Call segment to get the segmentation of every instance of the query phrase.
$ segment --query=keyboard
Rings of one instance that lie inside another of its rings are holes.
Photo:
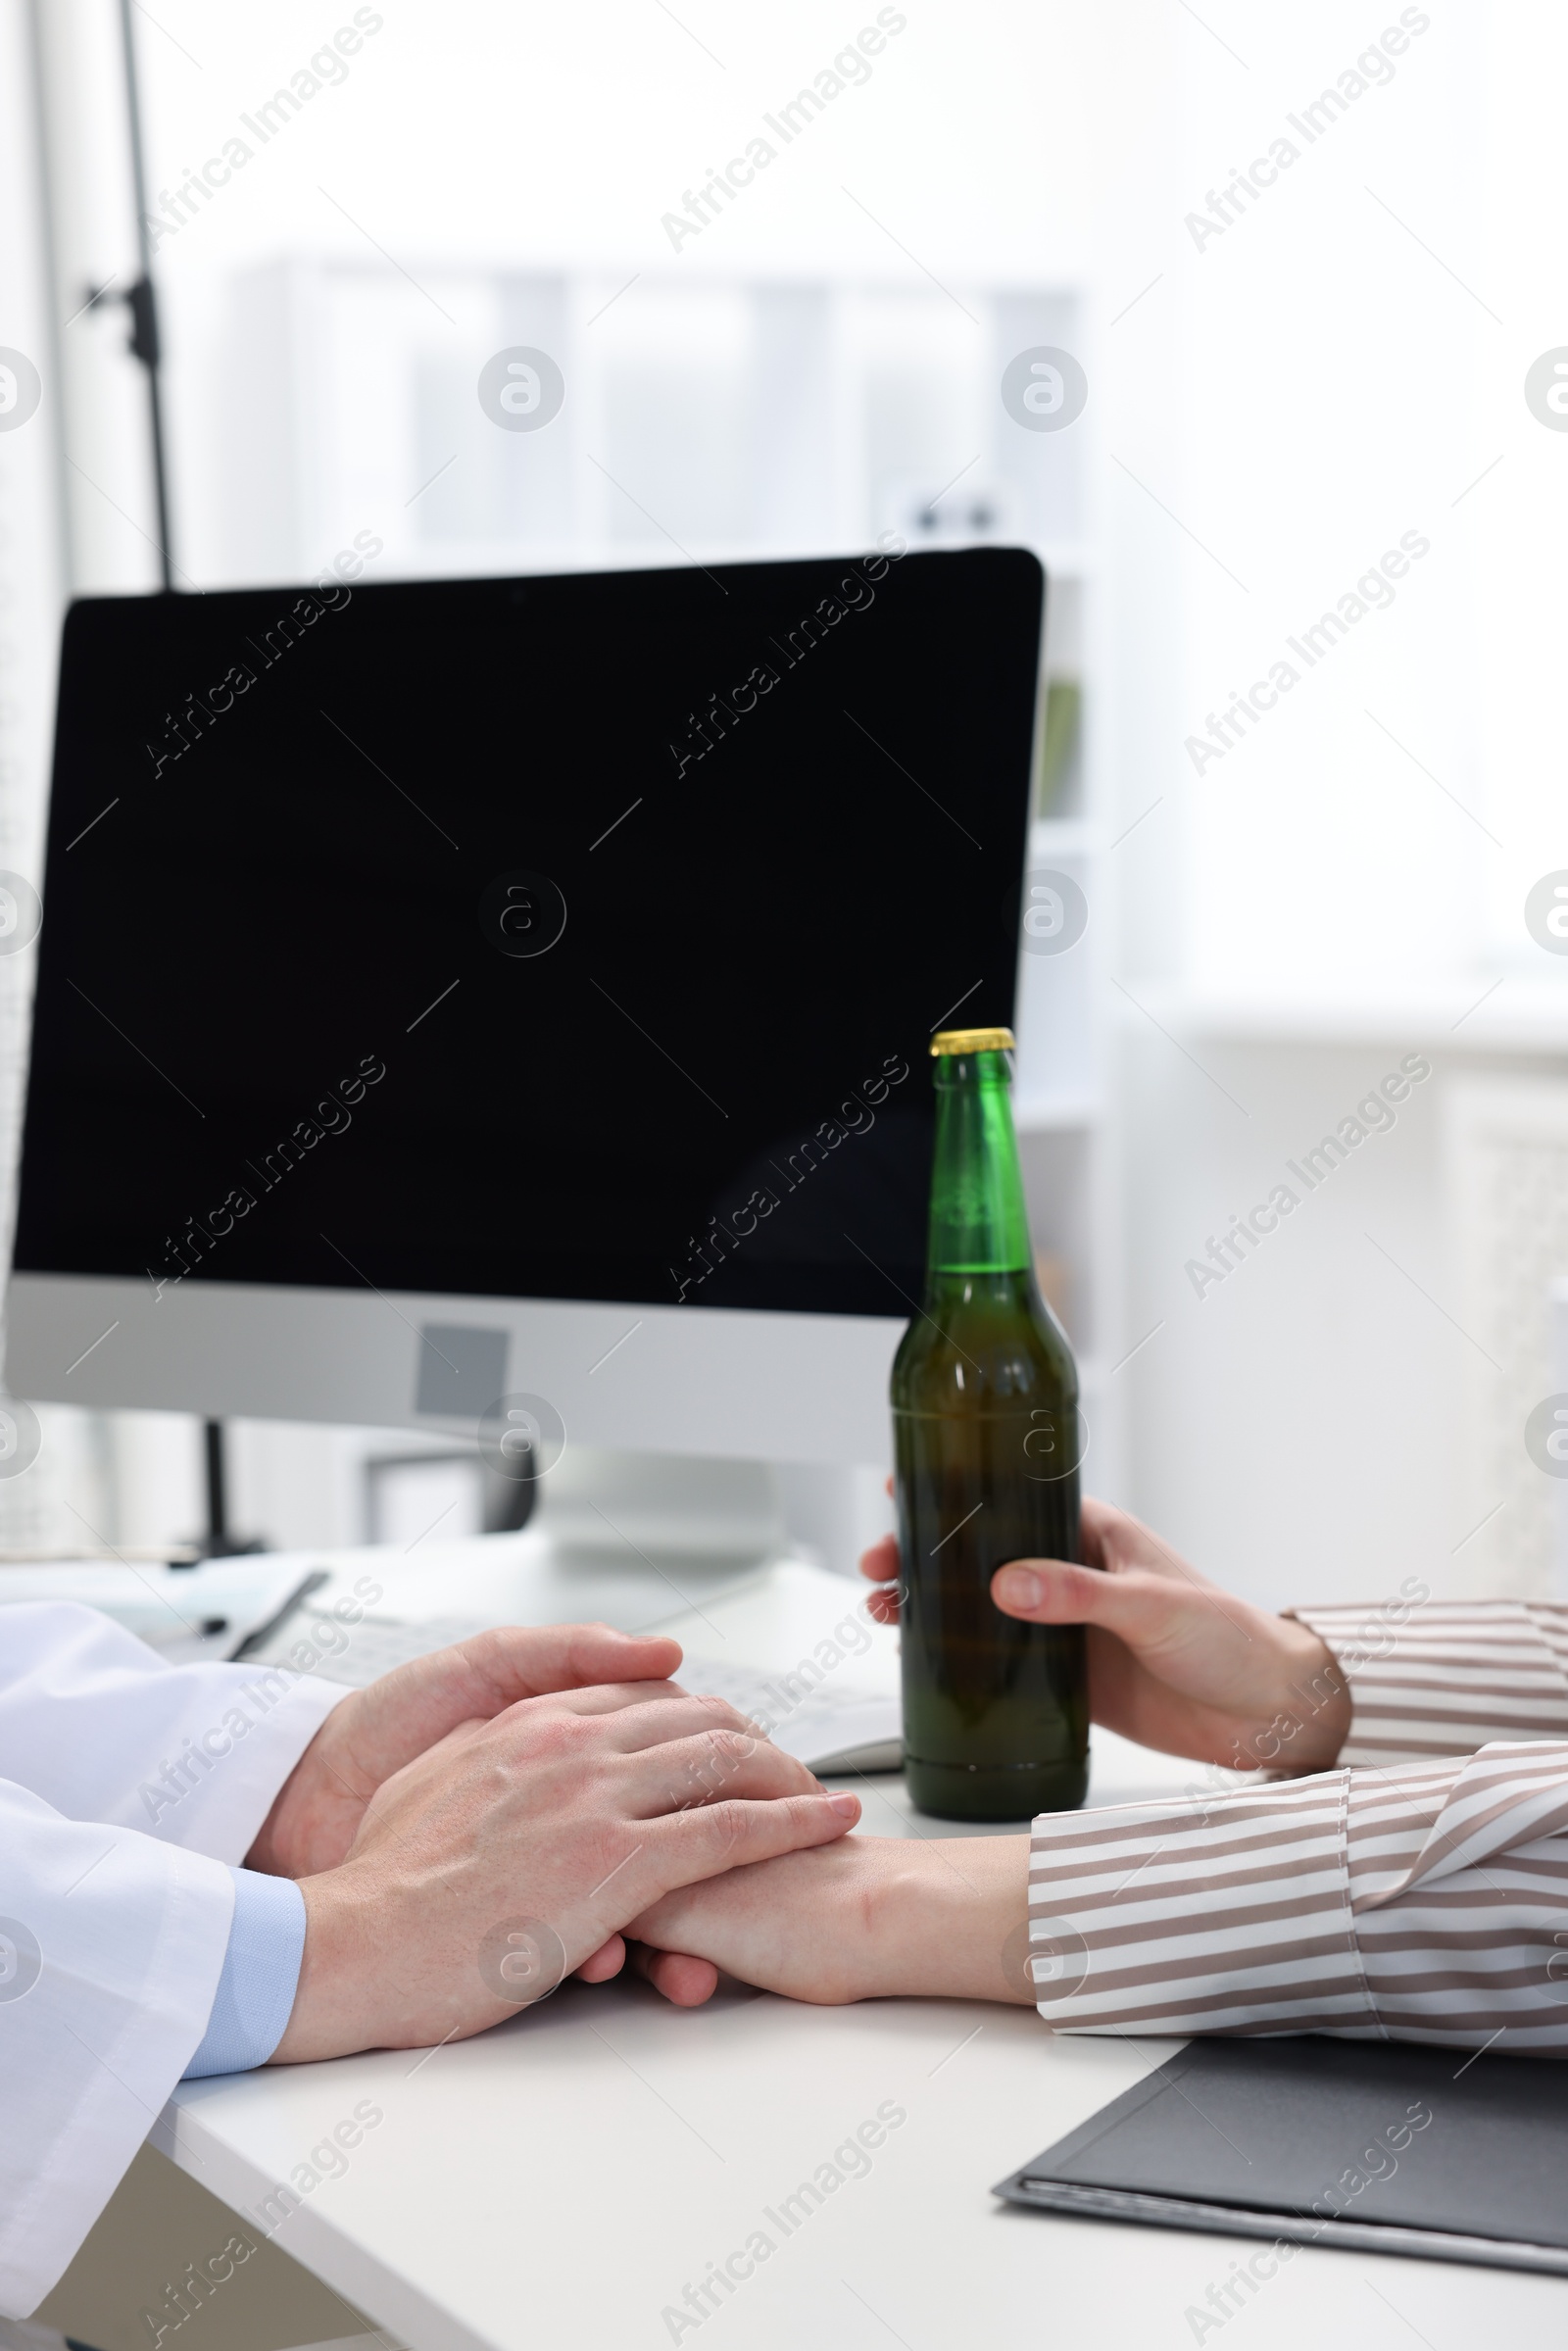
[[[317,1636],[340,1636],[342,1644],[334,1654],[321,1654],[317,1665],[305,1668],[326,1680],[361,1689],[403,1664],[461,1641],[488,1628],[484,1620],[452,1616],[411,1622],[367,1614],[357,1624],[341,1625],[328,1617],[317,1624],[301,1613],[284,1620],[259,1646],[245,1650],[243,1662],[286,1667],[299,1665],[293,1652],[304,1640],[319,1651],[324,1643]]]

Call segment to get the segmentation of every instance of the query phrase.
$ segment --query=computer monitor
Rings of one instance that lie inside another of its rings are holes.
[[[938,1027],[1011,1020],[1046,582],[1034,556],[1011,548],[899,557],[892,548],[840,561],[83,600],[67,616],[8,1334],[10,1393],[94,1405],[505,1434],[511,1409],[547,1452],[557,1426],[580,1444],[789,1461],[873,1462],[886,1457],[889,1362],[920,1293],[932,1120],[929,1040]]]

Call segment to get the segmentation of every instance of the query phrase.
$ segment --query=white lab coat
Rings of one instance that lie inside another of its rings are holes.
[[[349,1693],[341,1687],[242,1663],[171,1666],[108,1618],[75,1603],[0,1605],[0,2314],[28,2315],[68,2266],[203,2038],[224,1956],[234,1900],[227,1863],[241,1863],[282,1784],[327,1713]]]

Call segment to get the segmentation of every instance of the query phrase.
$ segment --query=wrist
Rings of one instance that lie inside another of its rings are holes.
[[[867,1907],[867,1931],[862,1962],[867,1981],[858,1996],[925,1995],[1021,2003],[1028,1998],[1026,1976],[1018,1961],[1028,1915],[1028,1837],[985,1837],[909,1842],[883,1839],[877,1878]]]
[[[345,1691],[339,1703],[321,1724],[284,1781],[245,1857],[244,1867],[266,1874],[301,1880],[329,1871],[346,1857],[374,1784],[354,1761],[351,1732],[360,1691]]]
[[[1295,1735],[1279,1754],[1278,1767],[1297,1774],[1327,1770],[1333,1766],[1349,1733],[1353,1707],[1348,1684],[1334,1654],[1322,1639],[1289,1615],[1281,1620],[1290,1639],[1291,1704],[1283,1718],[1296,1726]]]
[[[275,1795],[268,1814],[244,1858],[242,1866],[248,1870],[275,1877],[296,1877],[298,1872],[288,1867],[288,1854],[290,1845],[289,1817],[292,1806],[291,1789],[304,1761],[303,1757],[295,1766]]]
[[[306,1930],[298,1982],[289,2020],[269,2063],[312,2062],[397,2043],[393,2020],[382,2017],[376,1995],[382,1972],[376,1956],[388,1946],[388,1920],[359,1870],[346,1866],[298,1882],[306,1909]]]

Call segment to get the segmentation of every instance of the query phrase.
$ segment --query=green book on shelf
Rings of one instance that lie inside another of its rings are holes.
[[[1054,813],[1076,746],[1081,709],[1081,687],[1075,679],[1051,679],[1047,688],[1037,811],[1042,817]]]

